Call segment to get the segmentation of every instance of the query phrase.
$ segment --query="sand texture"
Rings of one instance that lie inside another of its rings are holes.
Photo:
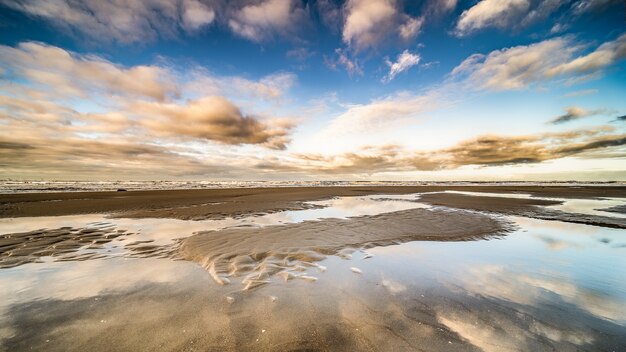
[[[447,190],[508,193],[527,193],[535,196],[583,198],[612,197],[626,197],[626,187],[611,186],[583,187],[572,187],[558,186],[550,187],[528,186],[447,186],[381,187],[304,187],[228,189],[182,190],[118,192],[83,192],[10,194],[0,195],[0,218],[36,216],[52,216],[97,213],[115,213],[121,217],[144,218],[174,218],[188,220],[215,219],[275,212],[286,210],[298,210],[308,207],[302,202],[324,199],[337,196],[354,196],[374,194],[402,194],[426,192],[437,192]]]
[[[420,201],[433,205],[462,209],[483,211],[500,214],[529,217],[545,220],[553,220],[591,225],[618,228],[626,228],[626,219],[584,214],[572,213],[546,208],[541,206],[560,204],[562,202],[558,201],[535,199],[527,199],[492,197],[445,193],[435,193],[431,194],[425,194],[420,197]]]
[[[125,257],[146,258],[176,258],[176,245],[156,245],[149,241],[122,242],[128,236],[132,234],[126,230],[116,228],[111,224],[104,222],[91,224],[86,227],[79,228],[65,227],[50,229],[41,229],[27,232],[2,234],[0,238],[0,269],[15,267],[24,264],[42,262],[44,259],[57,262],[64,261],[80,261],[110,257],[120,254],[116,247],[123,246]]]
[[[512,226],[504,220],[481,214],[441,209],[434,210],[418,209],[411,209],[402,211],[348,219],[330,219],[278,226],[271,226],[259,229],[230,229],[196,234],[183,240],[180,249],[182,257],[198,263],[208,271],[218,284],[229,284],[233,277],[245,277],[242,282],[245,290],[268,283],[274,275],[286,280],[297,278],[306,280],[315,281],[316,277],[299,275],[305,267],[317,266],[316,262],[325,259],[326,255],[337,255],[348,259],[354,251],[380,246],[418,240],[459,241],[481,239],[505,234]],[[325,268],[318,267],[322,272]]]

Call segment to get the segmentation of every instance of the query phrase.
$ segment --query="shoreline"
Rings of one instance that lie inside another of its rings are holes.
[[[119,217],[140,218],[173,218],[187,220],[218,219],[230,216],[234,217],[288,210],[300,210],[308,208],[305,202],[328,199],[339,196],[362,196],[376,194],[402,194],[450,191],[465,191],[495,193],[524,193],[536,197],[549,197],[589,199],[606,197],[626,198],[626,187],[618,186],[591,186],[587,187],[571,186],[349,186],[321,187],[235,188],[178,190],[134,191],[118,192],[112,191],[98,192],[25,193],[0,195],[0,218],[54,216],[101,213]]]

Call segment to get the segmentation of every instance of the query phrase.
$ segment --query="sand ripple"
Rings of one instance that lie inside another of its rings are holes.
[[[14,267],[29,263],[42,262],[50,258],[54,261],[79,261],[103,258],[120,255],[135,257],[174,257],[176,244],[168,245],[155,245],[150,241],[138,241],[126,244],[122,241],[126,240],[134,233],[118,229],[112,224],[104,222],[97,222],[81,228],[63,227],[52,229],[41,229],[33,231],[18,233],[11,233],[0,236],[0,269]]]
[[[311,276],[311,272],[323,272],[326,268],[316,263],[331,255],[335,255],[345,259],[350,259],[353,252],[373,247],[418,240],[457,241],[483,239],[504,234],[511,229],[511,224],[502,219],[476,213],[439,209],[432,210],[420,209],[412,209],[402,211],[349,219],[330,219],[261,228],[240,228],[200,233],[182,240],[180,248],[181,256],[185,259],[197,262],[206,269],[215,282],[221,285],[229,284],[236,278],[242,278],[241,283],[245,291],[271,282],[274,277],[285,280],[298,279],[315,281],[317,277]]]

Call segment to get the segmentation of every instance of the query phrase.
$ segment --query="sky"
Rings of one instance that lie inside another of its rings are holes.
[[[626,180],[626,6],[622,0],[346,0],[0,0],[0,179],[33,180],[275,180],[539,181],[572,180],[589,181]]]

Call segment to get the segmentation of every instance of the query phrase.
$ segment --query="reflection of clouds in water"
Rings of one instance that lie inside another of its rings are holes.
[[[581,248],[578,244],[572,242],[559,239],[550,236],[544,235],[532,235],[536,238],[540,240],[545,243],[548,249],[557,251],[569,248]]]
[[[102,294],[128,290],[139,285],[149,283],[172,283],[182,280],[186,275],[193,274],[192,270],[199,270],[201,276],[204,272],[189,263],[152,259],[131,260],[119,259],[110,260],[96,260],[76,262],[50,262],[45,265],[37,264],[29,264],[9,269],[2,269],[0,277],[0,339],[9,338],[15,334],[12,328],[5,324],[12,318],[6,314],[12,305],[43,300],[51,300],[68,301],[96,297]]]
[[[399,282],[396,281],[391,279],[382,279],[382,284],[390,293],[394,294],[406,291],[407,287]]]
[[[624,300],[606,293],[581,287],[563,277],[556,277],[542,278],[528,274],[523,274],[510,271],[501,266],[488,265],[473,268],[468,271],[468,275],[464,280],[464,287],[470,293],[497,298],[516,303],[532,306],[537,306],[541,303],[553,303],[549,293],[556,294],[561,300],[574,305],[594,316],[614,322],[622,324],[626,323],[626,304]]]
[[[96,296],[104,292],[124,290],[142,283],[161,283],[176,282],[195,269],[202,274],[205,272],[190,263],[184,262],[153,259],[113,259],[109,260],[96,260],[77,262],[67,262],[47,263],[45,267],[40,264],[29,264],[16,268],[4,269],[0,278],[0,311],[4,310],[7,306],[17,302],[24,302],[42,299],[71,300]]]
[[[608,230],[607,228],[592,226],[582,226],[568,222],[554,221],[549,221],[532,218],[528,218],[514,216],[510,218],[524,230],[531,233],[539,232],[562,233],[574,232],[577,234],[592,235],[602,233]]]
[[[339,197],[327,200],[310,202],[311,204],[325,207],[322,208],[299,211],[285,212],[292,216],[292,222],[296,222],[306,220],[312,220],[324,218],[342,218],[371,215],[417,208],[429,208],[430,206],[412,201],[416,195],[402,195],[397,197],[382,195],[373,195],[375,196],[355,197]]]
[[[443,307],[437,314],[438,321],[459,335],[464,339],[486,352],[556,350],[560,349],[556,345],[563,348],[569,344],[580,346],[593,343],[595,338],[587,332],[571,330],[562,326],[558,328],[552,327],[547,324],[534,319],[530,320],[529,317],[519,312],[515,314],[511,311],[490,310],[486,312],[477,309],[458,311]]]
[[[322,201],[309,202],[309,204],[325,207],[292,211],[285,211],[262,215],[255,215],[246,217],[196,221],[164,218],[110,218],[101,214],[93,214],[62,216],[10,218],[0,219],[0,234],[17,233],[41,229],[54,229],[62,227],[71,227],[75,228],[88,227],[90,223],[103,222],[111,224],[115,227],[134,233],[126,238],[126,242],[139,241],[153,241],[157,244],[167,244],[176,239],[187,237],[197,232],[220,230],[232,227],[243,226],[268,226],[299,222],[324,218],[344,218],[356,216],[373,215],[384,213],[416,208],[425,208],[429,206],[419,203],[410,201],[416,195],[405,195],[387,196],[375,195],[362,197],[339,197]]]

